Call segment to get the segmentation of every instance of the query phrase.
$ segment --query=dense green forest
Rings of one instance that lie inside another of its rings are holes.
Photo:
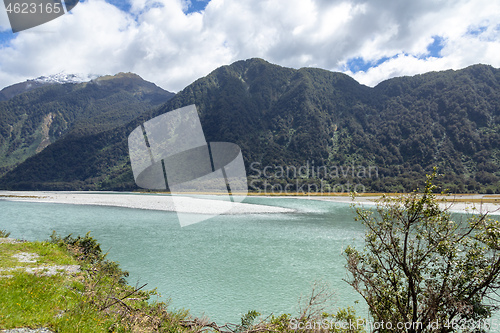
[[[144,112],[132,121],[111,130],[64,137],[30,158],[0,179],[0,187],[11,189],[75,189],[136,190],[128,158],[127,138],[130,132],[145,121],[165,112],[196,103],[207,141],[224,141],[236,143],[241,147],[246,165],[250,190],[271,193],[286,189],[291,193],[312,192],[347,191],[355,189],[359,192],[408,192],[423,184],[418,183],[437,166],[441,176],[437,181],[441,187],[455,193],[500,193],[500,70],[486,65],[477,65],[456,71],[452,70],[387,80],[372,88],[361,85],[347,75],[314,68],[290,69],[271,64],[261,59],[250,59],[219,68],[207,76],[196,81],[177,94],[162,107]],[[81,128],[92,127],[92,121]]]
[[[29,157],[38,153],[52,143],[63,137],[84,136],[109,130],[129,122],[145,111],[168,101],[174,95],[151,83],[143,80],[138,75],[121,73],[117,75],[101,77],[87,83],[49,84],[40,86],[23,93],[23,85],[19,84],[3,89],[4,95],[13,95],[0,104],[0,175],[4,174]],[[34,85],[29,81],[29,85]]]

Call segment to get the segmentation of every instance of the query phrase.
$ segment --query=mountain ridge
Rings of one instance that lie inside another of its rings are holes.
[[[161,107],[144,112],[132,121],[113,130],[66,140],[51,145],[0,179],[0,187],[16,189],[107,189],[130,190],[137,189],[134,183],[127,154],[127,137],[134,128],[153,117],[186,105],[196,104],[207,141],[226,141],[238,144],[242,149],[247,169],[253,171],[249,166],[297,166],[312,165],[332,168],[342,166],[365,167],[376,166],[378,171],[376,178],[351,176],[322,179],[307,177],[292,179],[282,176],[271,179],[249,172],[249,180],[256,191],[264,191],[267,183],[282,186],[296,182],[295,188],[302,184],[318,184],[323,180],[330,186],[345,186],[349,183],[361,184],[366,191],[382,191],[393,192],[410,191],[421,185],[421,181],[436,165],[444,175],[441,179],[442,186],[454,192],[475,192],[500,193],[499,173],[500,149],[500,70],[486,65],[476,65],[454,71],[432,72],[412,77],[404,77],[387,80],[372,88],[360,84],[347,75],[314,68],[292,69],[271,64],[261,59],[248,59],[221,67],[186,87]],[[93,162],[81,162],[81,155]]]
[[[108,130],[128,122],[150,108],[161,105],[174,95],[158,87],[152,83],[143,80],[138,76],[121,75],[109,78],[104,81],[95,80],[79,83],[52,83],[44,84],[20,93],[0,103],[0,176],[27,158],[40,152],[54,142],[65,136],[83,136]]]

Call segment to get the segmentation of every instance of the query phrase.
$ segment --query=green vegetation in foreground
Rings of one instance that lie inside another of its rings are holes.
[[[357,209],[357,219],[366,226],[365,247],[363,251],[348,246],[345,251],[349,276],[347,282],[366,299],[374,323],[380,323],[378,332],[392,332],[398,323],[404,323],[405,331],[409,333],[438,332],[482,332],[489,331],[492,312],[500,310],[498,295],[500,287],[500,222],[492,219],[485,212],[469,216],[463,220],[452,219],[451,213],[439,207],[432,182],[435,176],[435,171],[427,180],[425,189],[422,194],[416,192],[395,198],[385,197],[380,200],[376,210]]]
[[[0,243],[0,282],[2,286],[0,290],[0,328],[6,329],[20,327],[47,327],[57,332],[146,332],[150,331],[171,332],[189,331],[189,327],[181,327],[181,321],[189,319],[187,311],[167,311],[167,304],[158,302],[147,302],[155,291],[147,291],[127,285],[124,279],[128,274],[120,269],[116,263],[106,260],[97,242],[88,234],[84,237],[74,238],[70,236],[62,239],[54,234],[51,241],[41,242]],[[79,264],[82,269],[76,275],[60,274],[44,277],[43,270],[31,275],[22,268],[44,265],[74,265]],[[39,254],[36,263],[19,263],[11,255],[22,252]]]
[[[75,265],[79,263],[73,258],[63,249],[54,244],[47,242],[19,242],[21,243],[3,244],[1,246],[0,256],[1,268],[4,269],[13,269],[21,267],[23,268],[31,267],[31,268],[43,265]],[[24,253],[37,254],[36,262],[21,262],[12,256],[20,253]],[[10,271],[5,270],[0,272],[0,276],[13,273]]]
[[[60,237],[54,233],[49,241],[39,242],[0,242],[0,329],[27,327],[33,328],[46,327],[56,332],[81,333],[112,332],[290,332],[300,332],[311,331],[310,326],[324,321],[333,322],[356,322],[360,320],[351,308],[339,310],[336,314],[327,314],[333,295],[327,285],[318,283],[314,285],[308,299],[301,301],[298,315],[285,314],[276,316],[272,315],[264,318],[256,311],[250,311],[241,318],[241,323],[219,326],[205,318],[193,318],[187,310],[170,310],[167,303],[151,300],[151,296],[157,295],[156,291],[144,291],[142,286],[134,287],[127,284],[125,279],[129,274],[120,269],[117,263],[107,260],[96,240],[87,233],[84,237]],[[73,274],[63,273],[47,276],[42,269],[34,274],[26,272],[27,268],[58,265],[80,265],[80,271]],[[21,253],[39,255],[28,258],[28,262],[19,262],[13,255]],[[365,332],[361,329],[338,329],[332,326],[331,332]],[[9,233],[1,229],[0,238],[7,238]]]

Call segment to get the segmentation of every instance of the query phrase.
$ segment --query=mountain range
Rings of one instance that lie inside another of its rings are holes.
[[[175,95],[141,79],[135,74],[122,74],[94,79],[83,83],[45,84],[25,92],[20,89],[0,102],[0,188],[40,190],[136,190],[128,156],[127,138],[133,129],[155,116],[191,104],[196,104],[207,142],[223,141],[236,143],[241,147],[247,170],[250,190],[269,192],[286,188],[290,191],[303,191],[304,186],[311,191],[345,191],[357,184],[357,191],[386,192],[406,192],[420,187],[427,174],[437,167],[441,187],[455,193],[500,193],[500,70],[487,65],[474,65],[461,70],[450,70],[387,80],[372,88],[360,84],[345,74],[314,68],[291,69],[271,64],[261,59],[249,59],[218,68],[207,76],[197,80]]]

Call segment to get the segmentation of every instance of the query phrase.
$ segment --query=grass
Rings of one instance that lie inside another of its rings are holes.
[[[257,321],[258,312],[252,310],[243,316],[241,324],[227,324],[219,326],[205,318],[192,318],[188,310],[171,311],[167,303],[151,301],[151,296],[157,295],[155,291],[142,291],[143,286],[134,287],[127,284],[125,278],[128,274],[120,269],[117,263],[105,259],[106,255],[102,254],[99,243],[88,234],[83,237],[74,238],[70,235],[62,239],[54,233],[50,241],[40,242],[0,243],[0,269],[7,269],[7,273],[0,275],[0,329],[45,327],[59,333],[104,333],[115,332],[119,333],[132,332],[142,333],[151,332],[242,332],[250,333],[265,332],[296,332],[288,327],[292,315],[286,314],[276,317],[272,315],[263,320]],[[23,268],[43,265],[64,265],[79,264],[81,268],[80,272],[72,275],[64,274],[45,276],[41,273],[29,274]],[[37,263],[21,263],[11,256],[21,253],[38,254]],[[306,314],[315,312],[310,300],[301,318],[305,318]],[[354,313],[349,312],[346,318],[353,321],[357,320]],[[361,330],[338,330],[334,332],[361,332]],[[321,296],[313,291],[313,299]],[[339,311],[334,319],[346,319],[339,316]],[[323,315],[316,320],[325,319]]]
[[[87,305],[85,296],[82,292],[85,287],[81,276],[70,276],[61,274],[50,276],[45,276],[30,274],[21,269],[3,271],[0,280],[0,328],[7,329],[19,327],[49,327],[59,332],[108,332],[106,322],[109,318]],[[11,269],[17,267],[34,267],[40,265],[69,265],[78,264],[77,260],[65,249],[55,244],[47,242],[25,242],[21,243],[0,243],[0,269]],[[17,261],[12,255],[22,252],[27,253],[35,253],[39,255],[36,263],[25,263]]]
[[[75,259],[68,254],[68,252],[57,245],[47,242],[23,242],[19,243],[4,243],[0,245],[0,268],[5,269],[9,269],[17,267],[35,267],[41,265],[77,265],[78,263]],[[39,256],[36,259],[37,263],[21,262],[12,256],[20,253],[35,253]]]
[[[188,312],[175,312],[167,311],[167,304],[163,303],[150,302],[149,299],[155,292],[142,291],[126,284],[124,278],[128,274],[119,268],[117,264],[106,260],[97,242],[88,235],[82,238],[54,238],[52,242],[0,243],[0,291],[0,329],[9,329],[23,327],[37,328],[46,327],[57,332],[89,332],[144,332],[155,331],[154,326],[171,327],[173,332],[191,331],[189,327],[180,326],[181,321],[190,319]],[[23,268],[45,265],[81,265],[81,271],[75,275],[61,274],[46,277],[41,273],[29,274]],[[13,255],[22,253],[37,254],[36,262],[19,262]]]
[[[32,328],[43,327],[48,327],[58,332],[109,332],[108,328],[114,324],[114,318],[101,312],[90,303],[82,292],[84,285],[73,278],[60,275],[52,276],[38,276],[24,272],[14,274],[14,277],[6,280],[0,292],[0,327],[5,328],[28,327]]]
[[[77,318],[68,315],[70,310],[82,302],[82,295],[78,294],[78,286],[75,281],[71,278],[60,275],[50,276],[38,276],[24,272],[15,272],[13,278],[4,279],[3,286],[0,291],[0,327],[5,328],[28,327],[34,328],[39,327],[48,327],[60,329],[62,323],[67,322],[78,330],[83,328],[86,331],[91,328],[98,332],[105,332],[96,325],[89,326],[81,324]]]

